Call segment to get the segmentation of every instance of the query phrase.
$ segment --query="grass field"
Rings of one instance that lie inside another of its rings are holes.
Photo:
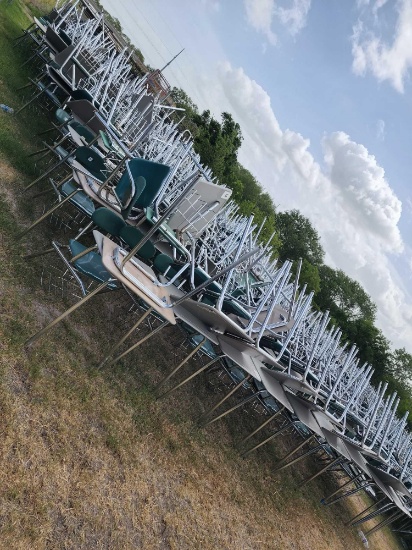
[[[344,522],[367,505],[361,497],[330,507],[321,506],[320,499],[337,488],[334,476],[325,476],[302,488],[302,481],[320,468],[312,459],[276,476],[273,471],[277,459],[297,442],[288,437],[258,451],[243,461],[237,450],[238,441],[262,420],[250,408],[202,430],[197,426],[198,417],[220,399],[221,394],[209,383],[215,379],[202,376],[164,400],[155,400],[153,386],[177,363],[179,350],[172,344],[182,338],[178,330],[171,327],[123,361],[102,370],[95,368],[112,342],[133,320],[121,295],[100,296],[50,332],[29,351],[24,351],[23,341],[66,308],[67,300],[45,293],[39,285],[43,264],[48,265],[49,257],[28,262],[23,255],[50,244],[53,228],[45,223],[19,242],[15,235],[40,213],[44,201],[22,191],[37,173],[33,160],[26,156],[42,144],[34,134],[49,125],[37,112],[27,110],[14,118],[0,111],[0,526],[0,549],[216,549],[343,550],[363,548],[356,530],[345,527]],[[28,73],[18,67],[27,57],[27,50],[17,48],[13,40],[28,23],[28,11],[43,9],[48,2],[21,3],[0,1],[0,102],[17,108],[23,104],[23,93],[15,90],[26,83]],[[389,531],[382,530],[371,538],[370,549],[394,550],[400,547]]]

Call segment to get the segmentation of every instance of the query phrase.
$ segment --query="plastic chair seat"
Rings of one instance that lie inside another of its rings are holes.
[[[55,117],[56,119],[59,124],[63,124],[66,123],[72,119],[71,115],[64,110],[59,108],[59,109],[56,110]]]
[[[105,282],[112,278],[111,274],[107,271],[102,262],[100,254],[91,251],[86,254],[74,262],[74,265],[76,269],[85,275],[99,282]],[[73,257],[81,253],[86,250],[85,246],[75,240],[71,239],[69,242],[69,246]],[[116,288],[117,286],[115,282],[109,284],[109,288]]]
[[[60,107],[61,106],[61,102],[58,98],[53,92],[48,89],[46,89],[46,85],[41,82],[39,82],[38,81],[37,86],[40,90],[43,90],[46,96],[56,105]]]
[[[169,280],[175,277],[180,270],[182,269],[183,265],[176,262],[170,257],[168,255],[161,253],[156,256],[153,263],[154,268],[158,271],[164,275],[168,271],[166,275]],[[175,285],[181,282],[178,280],[174,282]]]
[[[83,212],[90,217],[92,216],[95,210],[95,207],[92,200],[82,191],[70,180],[70,181],[63,184],[60,189],[62,195],[66,197],[75,191],[78,190],[78,191],[70,200],[73,204]]]
[[[239,304],[233,300],[229,298],[224,298],[222,307],[222,311],[226,314],[233,314],[243,319],[250,320],[251,316],[250,313]],[[214,283],[211,283],[207,289],[204,297],[202,301],[209,304],[214,306],[217,303],[221,289],[220,284],[217,292],[213,287]]]
[[[107,169],[104,163],[103,159],[97,152],[90,148],[85,146],[80,146],[76,151],[75,155],[76,161],[84,167],[93,177],[102,182],[105,180],[105,173]]]
[[[116,237],[120,236],[121,230],[125,227],[125,223],[123,219],[111,210],[104,207],[102,207],[95,210],[92,215],[91,218],[94,224],[98,226],[101,230],[111,235]]]
[[[120,238],[131,248],[134,248],[140,241],[144,235],[140,230],[134,227],[128,225],[124,225],[124,226],[119,233]],[[138,256],[145,260],[152,259],[156,252],[156,249],[151,241],[147,241],[137,252]]]

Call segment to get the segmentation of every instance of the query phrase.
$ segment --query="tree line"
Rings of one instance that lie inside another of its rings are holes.
[[[297,210],[277,211],[271,197],[262,187],[250,171],[240,164],[237,157],[243,139],[240,126],[228,112],[222,112],[220,121],[215,119],[208,110],[200,112],[197,106],[182,89],[173,88],[171,94],[176,106],[185,109],[185,118],[181,124],[192,133],[195,151],[200,155],[201,162],[210,167],[219,181],[232,189],[232,197],[243,215],[254,214],[254,221],[258,224],[265,220],[265,227],[261,234],[262,240],[267,240],[274,231],[277,235],[272,241],[272,255],[283,261],[292,260],[296,266],[298,260],[302,258],[301,280],[314,294],[314,307],[322,311],[329,310],[332,322],[341,328],[344,341],[356,343],[361,363],[370,363],[375,369],[373,383],[388,382],[388,391],[396,391],[401,399],[397,414],[403,415],[406,410],[412,410],[412,398],[410,382],[412,378],[412,356],[403,349],[392,350],[390,342],[376,325],[376,306],[360,284],[338,269],[334,269],[324,264],[324,253],[318,233],[309,220]],[[412,417],[408,426],[412,429]]]

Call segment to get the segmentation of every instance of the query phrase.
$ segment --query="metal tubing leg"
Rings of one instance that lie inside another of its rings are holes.
[[[390,502],[379,509],[373,512],[350,524],[351,526],[355,526],[359,525],[384,513],[396,507],[392,502]]]
[[[270,441],[274,439],[279,435],[282,433],[292,425],[291,421],[284,426],[261,442],[257,444],[253,447],[245,452],[241,453],[242,458],[245,458],[255,450],[261,447]]]
[[[49,151],[48,147],[45,147],[45,148],[38,150],[28,155],[27,154],[27,158],[29,158],[44,152]]]
[[[163,385],[189,361],[200,349],[204,344],[206,342],[206,338],[203,338],[198,345],[197,344],[190,353],[171,371],[155,388],[155,393],[159,391]]]
[[[307,444],[311,442],[315,437],[315,433],[308,438],[306,439],[300,444],[291,451],[286,455],[279,460],[280,463],[285,461],[292,456],[298,451],[302,448]]]
[[[94,222],[92,221],[91,221],[82,229],[80,231],[75,237],[75,240],[77,240],[88,231],[90,230],[90,228],[94,226]]]
[[[77,260],[98,248],[96,244],[87,248],[81,252],[71,258],[69,261],[70,264],[74,264]],[[77,237],[74,239],[77,240]]]
[[[33,83],[31,80],[30,82],[16,89],[16,91],[20,91],[33,85]]]
[[[330,463],[329,463],[323,468],[318,472],[303,482],[302,486],[304,486],[319,476],[326,471],[331,467],[337,464],[343,460],[342,457],[338,457]]]
[[[370,510],[374,507],[380,504],[385,501],[387,497],[386,496],[384,497],[378,501],[373,503],[365,509],[352,518],[351,519],[350,521],[345,523],[344,525],[346,526],[350,526],[350,525],[364,514]]]
[[[260,431],[280,414],[284,411],[285,407],[281,407],[277,412],[272,415],[253,431],[240,442],[241,445],[245,444],[248,440]]]
[[[363,472],[358,473],[355,477],[351,478],[337,489],[337,490],[328,495],[328,496],[321,499],[321,503],[326,505],[326,501],[327,501],[338,493],[348,485],[360,478],[363,474]]]
[[[62,314],[51,322],[45,327],[39,331],[26,341],[25,346],[26,348],[31,346],[34,342],[46,332],[57,324],[89,300],[95,295],[102,290],[107,287],[112,280],[111,279],[101,284],[94,290],[84,297],[78,302],[72,306]]]
[[[43,141],[43,142],[45,146],[44,148],[28,155],[28,158],[36,155],[42,153],[46,153],[39,159],[37,160],[40,160],[46,157],[48,153],[55,152],[56,148],[57,148],[68,139],[68,134],[64,134],[57,142],[52,145],[50,145]]]
[[[202,425],[202,427],[204,427],[213,423],[219,420],[232,412],[237,409],[256,398],[257,396],[260,392],[257,392],[247,397],[240,402],[216,417],[207,421],[207,422]]]
[[[67,159],[74,155],[74,152],[70,152],[62,158],[58,162],[37,178],[27,186],[25,187],[24,191],[28,190],[40,181],[46,177],[50,174],[57,168],[66,162]]]
[[[406,518],[406,520],[401,522],[401,523],[398,527],[399,530],[406,529],[406,528],[411,522],[411,518]]]
[[[56,130],[65,124],[65,123],[60,126],[53,126],[50,128],[44,131],[38,133],[37,136],[40,136],[48,133],[52,131]]]
[[[323,447],[323,446],[324,445],[320,444],[310,449],[298,457],[274,469],[273,472],[277,472],[282,470],[294,464],[316,452],[324,448]]]
[[[38,193],[32,196],[33,199],[47,194],[51,192],[55,192],[56,191],[54,190],[59,188],[73,177],[72,173],[70,173],[61,180],[58,183],[54,184],[54,189],[53,187],[44,191]],[[53,181],[52,178],[49,178],[49,181]]]
[[[120,355],[108,362],[107,365],[109,366],[113,364],[125,356],[138,347],[143,343],[153,336],[167,325],[170,323],[168,321],[164,321],[164,322],[151,332],[136,343],[133,345]]]
[[[99,369],[103,367],[103,366],[107,361],[113,354],[127,339],[146,318],[152,313],[153,309],[151,306],[147,311],[143,313],[143,314],[126,334],[114,345],[112,347],[107,354],[102,360],[99,364],[97,368]]]
[[[398,519],[403,516],[404,512],[395,512],[395,513],[391,515],[391,516],[374,527],[365,533],[364,534],[366,537],[371,535],[382,528],[392,523]]]
[[[248,375],[240,382],[222,399],[210,410],[206,413],[201,416],[199,420],[199,424],[201,425],[206,422],[207,419],[212,415],[215,410],[229,398],[248,381],[251,377],[251,375]]]
[[[326,501],[323,498],[320,502],[326,506],[329,506],[336,503],[337,502],[349,497],[361,491],[366,489],[368,487],[373,486],[373,483],[366,483],[357,488],[347,491],[341,495],[330,501]],[[334,493],[332,494],[336,494],[340,489]]]
[[[51,249],[48,249],[38,252],[27,255],[24,256],[24,259],[30,259],[44,255],[46,255],[50,253],[55,252],[55,249],[53,248],[49,248]]]
[[[16,115],[17,115],[32,103],[41,95],[46,92],[46,91],[51,85],[51,83],[50,83],[42,90],[37,94],[29,101],[14,113],[16,117]]]
[[[49,210],[25,230],[17,235],[16,238],[19,239],[21,238],[29,232],[40,223],[52,214],[59,208],[67,202],[77,193],[81,191],[82,190],[78,189],[69,194],[66,198],[61,201],[56,205]]]
[[[218,356],[199,369],[194,373],[193,373],[182,381],[162,394],[158,395],[157,398],[158,399],[162,398],[168,395],[188,382],[194,378],[199,374],[200,374],[210,367],[223,357],[224,356]]]

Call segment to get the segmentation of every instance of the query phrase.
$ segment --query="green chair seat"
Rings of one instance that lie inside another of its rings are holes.
[[[105,179],[105,174],[107,170],[103,159],[97,152],[90,148],[86,146],[81,146],[76,150],[75,155],[76,160],[91,174],[98,180],[103,182]]]
[[[206,272],[202,269],[198,267],[197,266],[194,270],[194,283],[196,287],[207,281],[211,278],[207,272]],[[220,294],[222,290],[222,288],[220,284],[214,281],[208,285],[207,290]]]
[[[240,304],[229,298],[224,298],[222,307],[222,311],[226,314],[233,314],[244,319],[248,320],[252,319],[250,313],[240,305]],[[221,288],[219,284],[219,291],[217,292],[210,288],[215,284],[213,283],[207,287],[202,302],[206,303],[209,305],[215,306],[219,298],[221,292]]]
[[[85,126],[76,121],[73,121],[68,125],[72,128],[82,137],[83,137],[88,144],[91,143],[95,136],[92,131],[91,131]]]
[[[64,110],[59,108],[59,109],[56,110],[55,117],[58,123],[60,124],[64,124],[71,120],[72,119],[71,115]]]
[[[125,224],[121,229],[119,233],[120,238],[131,248],[134,248],[140,241],[144,235],[140,230],[135,227],[131,226]],[[156,252],[156,249],[151,241],[147,241],[137,252],[138,256],[145,260],[152,259]]]
[[[249,312],[245,309],[238,303],[232,300],[228,299],[225,298],[223,302],[222,309],[223,312],[227,314],[233,314],[244,319],[250,320],[251,316]]]
[[[145,208],[151,205],[159,193],[167,176],[171,170],[169,166],[144,159],[133,159],[135,162],[136,175],[144,177],[146,181],[146,186],[136,203],[137,208]]]
[[[46,85],[42,82],[38,82],[37,85],[39,89],[44,91],[45,95],[57,106],[59,107],[61,106],[61,102],[60,100],[55,93],[53,93],[50,89],[46,89]]]
[[[172,258],[165,254],[158,254],[154,260],[153,265],[156,270],[163,274],[167,273],[167,278],[172,279],[178,272],[182,268],[182,264],[177,264]]]
[[[126,225],[123,219],[111,210],[104,207],[100,207],[94,211],[91,217],[92,221],[96,225],[102,230],[107,233],[113,236],[118,237],[120,236],[121,231]]]
[[[99,282],[105,282],[112,278],[111,274],[106,270],[102,262],[101,257],[98,253],[92,251],[77,259],[73,264],[78,271],[91,278]],[[73,257],[85,251],[86,247],[77,241],[72,239],[69,242],[70,251]],[[109,288],[116,288],[117,286],[115,282],[109,284]]]
[[[100,136],[104,145],[107,149],[112,149],[113,147],[113,143],[109,135],[105,132],[101,130],[99,131],[100,135]]]
[[[68,154],[69,156],[69,151],[67,151],[64,147],[60,146],[58,146],[55,148],[55,152],[59,157],[64,158],[62,157],[67,157]]]
[[[79,190],[70,200],[73,204],[83,212],[90,217],[92,216],[95,210],[95,207],[92,201],[83,191]],[[74,181],[70,180],[62,185],[60,189],[62,195],[66,197],[75,191],[79,189],[73,182]]]

